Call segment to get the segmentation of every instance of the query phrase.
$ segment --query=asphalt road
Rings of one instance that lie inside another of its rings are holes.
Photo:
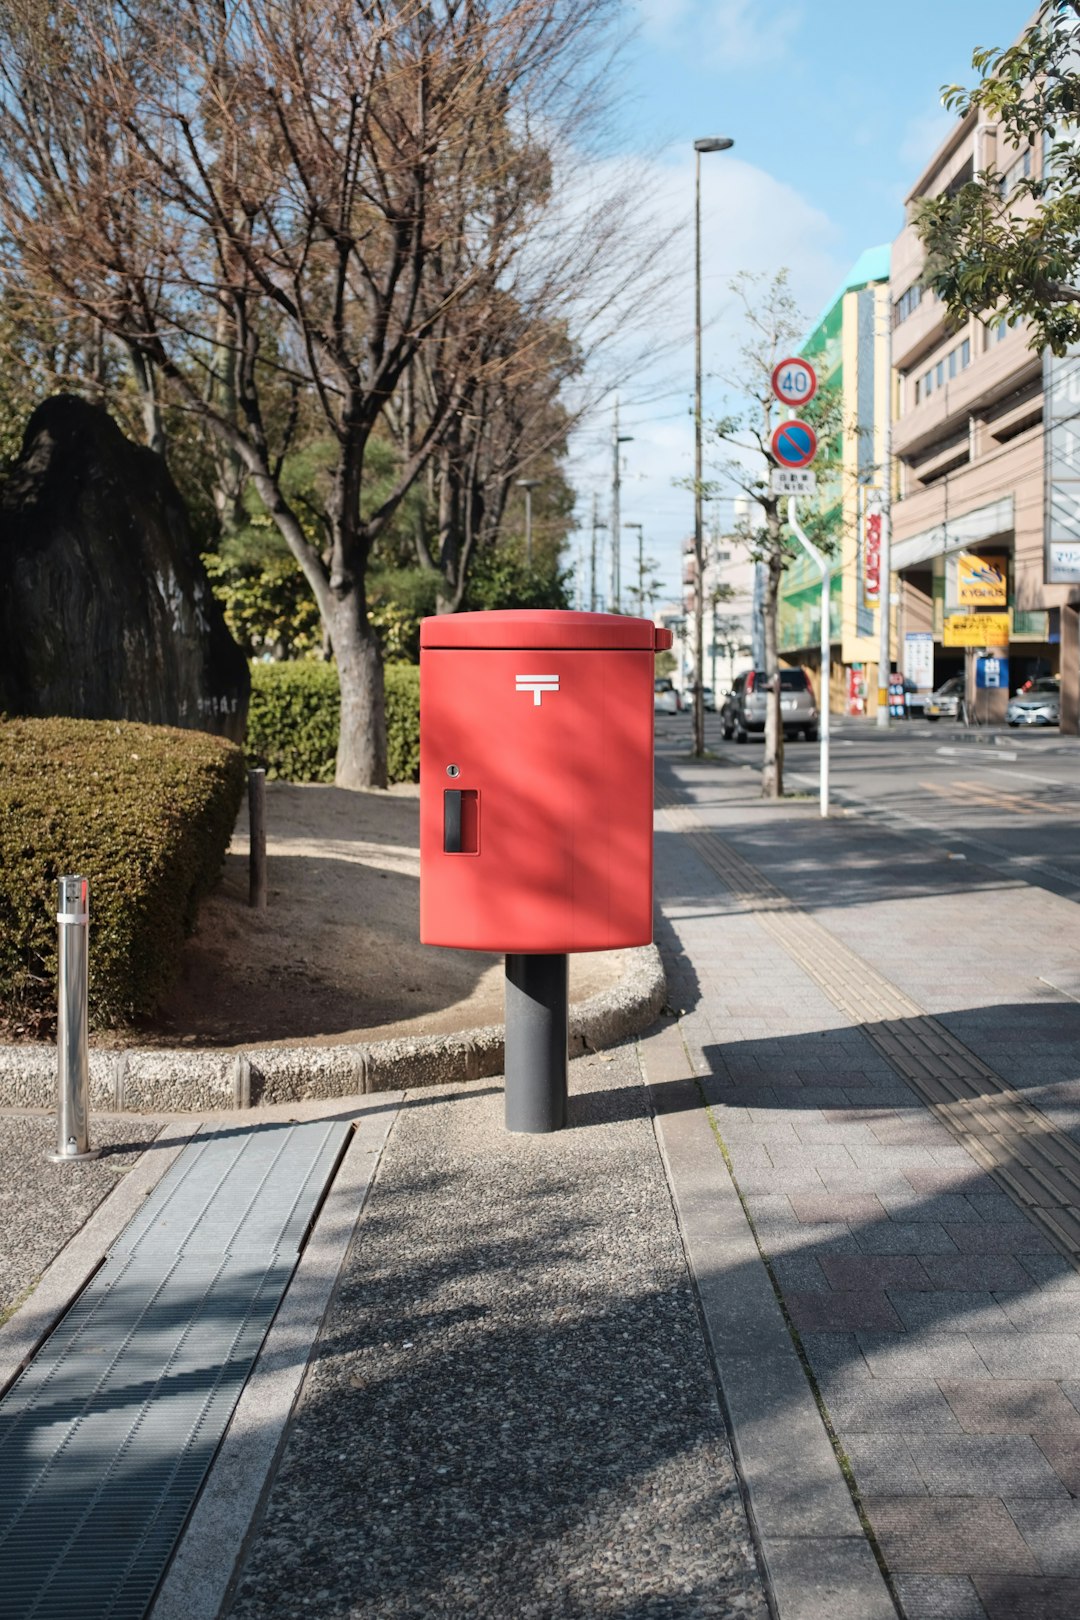
[[[894,833],[994,869],[1002,876],[1023,880],[1080,901],[1080,739],[1060,736],[1056,730],[1029,731],[985,727],[974,733],[952,722],[897,722],[881,732],[871,722],[832,719],[830,782],[834,812],[852,811],[887,824]],[[819,747],[799,740],[785,746],[785,787],[788,792],[819,792]],[[717,717],[709,714],[706,723],[706,747],[727,763],[750,772],[760,772],[763,744],[756,738],[742,746],[722,741]],[[658,740],[691,739],[691,716],[657,716]]]

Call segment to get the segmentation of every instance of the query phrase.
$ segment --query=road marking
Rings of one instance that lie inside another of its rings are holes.
[[[970,758],[971,748],[944,746],[934,750],[937,754],[947,756],[965,756]],[[998,760],[1017,760],[1020,756],[1014,752],[1003,750],[995,750],[994,758]],[[971,763],[982,763],[973,759]]]
[[[1038,975],[1039,981],[1045,984],[1057,992],[1076,1002],[1080,1003],[1080,996],[1074,994],[1044,975]]]
[[[1025,813],[1046,813],[1075,816],[1077,807],[1049,803],[1048,801],[1021,794],[1006,792],[991,785],[985,788],[979,783],[957,781],[954,785],[958,788],[973,794],[987,793],[1010,808],[1016,808]]]
[[[1067,785],[1059,779],[1048,778],[1025,771],[1015,770],[1005,771],[996,769],[994,765],[987,764],[980,760],[971,760],[970,764],[989,774],[996,774],[1009,779],[1022,779],[1042,784],[1062,787]],[[1017,758],[1012,755],[999,755],[994,758]]]
[[[1073,816],[1077,814],[1075,806],[1055,805],[1021,795],[1008,793],[991,785],[986,787],[978,783],[955,781],[948,786],[921,780],[917,785],[930,793],[967,805],[976,804],[1013,813],[1034,815],[1046,813]]]

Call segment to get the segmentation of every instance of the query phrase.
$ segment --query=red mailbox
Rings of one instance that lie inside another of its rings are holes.
[[[427,618],[421,625],[421,940],[428,944],[513,953],[568,953],[642,945],[652,940],[653,711],[654,652],[671,644],[671,636],[645,619],[595,613],[525,610],[465,613]]]

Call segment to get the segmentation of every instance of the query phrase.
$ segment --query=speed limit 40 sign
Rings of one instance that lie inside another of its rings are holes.
[[[781,361],[772,372],[771,383],[774,394],[782,403],[793,406],[803,406],[816,394],[817,380],[814,368],[806,361],[800,358],[788,358]]]

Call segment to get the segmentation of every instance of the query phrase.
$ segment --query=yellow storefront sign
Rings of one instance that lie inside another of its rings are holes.
[[[943,631],[943,646],[950,647],[1004,646],[1009,642],[1009,613],[970,613],[947,615],[944,620]]]
[[[957,555],[956,605],[963,608],[981,607],[986,608],[1005,607],[1007,603],[1007,558],[1003,556],[982,557],[970,552],[962,552]]]

